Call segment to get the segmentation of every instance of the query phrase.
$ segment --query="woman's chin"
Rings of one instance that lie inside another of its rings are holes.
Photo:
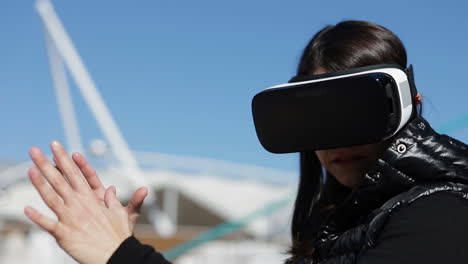
[[[338,182],[347,187],[352,188],[359,186],[362,180],[362,173],[358,172],[354,172],[349,171],[345,172],[338,172],[334,174],[332,172],[332,174],[336,179]]]

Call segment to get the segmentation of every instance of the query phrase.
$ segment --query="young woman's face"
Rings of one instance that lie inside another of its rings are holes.
[[[375,144],[361,145],[357,146],[324,150],[316,151],[316,154],[323,167],[330,173],[342,184],[349,187],[356,187],[361,181],[364,174],[373,162],[377,160],[379,156],[383,153],[387,146],[387,143],[377,143]],[[312,74],[323,74],[328,72],[327,70],[320,68]]]
[[[319,160],[323,167],[330,173],[342,184],[352,188],[359,185],[365,172],[367,171],[373,162],[377,160],[387,147],[387,143],[378,143],[374,144],[360,145],[357,146],[316,151]]]

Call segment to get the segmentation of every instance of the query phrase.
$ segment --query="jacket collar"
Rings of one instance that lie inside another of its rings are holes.
[[[325,216],[315,238],[316,257],[320,258],[328,255],[331,246],[341,233],[349,229],[365,222],[374,210],[378,209],[387,201],[393,197],[409,190],[415,186],[424,184],[448,182],[468,184],[468,147],[463,143],[450,137],[436,133],[424,118],[417,116],[401,131],[392,139],[388,148],[368,171],[365,176],[361,185],[355,190],[338,206],[331,212]]]
[[[367,172],[360,186],[350,194],[342,204],[337,207],[327,218],[326,223],[318,234],[318,238],[328,240],[347,229],[361,222],[374,210],[378,208],[391,198],[410,189],[416,185],[441,182],[450,182],[468,184],[468,147],[461,142],[445,135],[441,135],[434,131],[424,118],[417,116],[400,131],[391,141],[388,148],[383,154]]]
[[[427,121],[423,118],[419,116],[413,119],[405,128],[394,137],[389,146],[377,163],[367,173],[364,181],[364,185],[385,185],[392,183],[410,185],[433,182],[447,181],[468,184],[468,146],[461,142],[448,136],[439,134],[433,130]]]

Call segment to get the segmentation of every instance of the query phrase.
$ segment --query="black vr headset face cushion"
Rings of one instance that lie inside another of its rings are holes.
[[[308,151],[374,143],[379,142],[391,135],[397,130],[402,116],[397,83],[391,75],[380,72],[375,72],[367,74],[350,76],[349,77],[316,82],[309,82],[305,81],[266,89],[255,96],[252,102],[252,108],[255,126],[258,137],[264,148],[273,153],[284,153]]]

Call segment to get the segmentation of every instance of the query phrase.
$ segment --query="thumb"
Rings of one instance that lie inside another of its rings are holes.
[[[143,187],[142,187],[138,189],[137,189],[132,196],[130,201],[127,206],[127,212],[130,214],[139,213],[144,200],[148,194],[148,192],[147,188]]]

